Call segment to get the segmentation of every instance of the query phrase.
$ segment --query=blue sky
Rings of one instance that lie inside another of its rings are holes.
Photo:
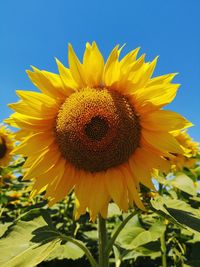
[[[57,73],[54,57],[60,59],[67,66],[67,43],[71,42],[78,56],[82,56],[86,42],[95,40],[106,58],[115,44],[126,44],[124,53],[138,46],[142,47],[141,52],[147,54],[147,59],[152,60],[156,55],[160,55],[155,75],[173,72],[180,72],[175,81],[182,85],[173,103],[168,105],[168,109],[181,113],[196,125],[189,132],[196,140],[200,141],[199,135],[200,129],[200,44],[200,15],[200,0],[191,1],[175,0],[139,0],[109,1],[81,0],[77,1],[59,0],[36,0],[32,1],[22,0],[15,1],[11,0],[1,1],[0,15],[0,121],[9,116],[12,112],[6,104],[17,101],[15,89],[35,90],[25,72],[31,65]]]

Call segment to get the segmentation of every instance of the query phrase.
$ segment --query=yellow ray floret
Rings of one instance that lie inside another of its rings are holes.
[[[179,85],[170,83],[176,74],[169,74],[157,77],[152,77],[157,61],[157,57],[151,62],[145,62],[145,55],[138,56],[139,47],[120,59],[120,53],[123,47],[115,46],[105,63],[103,57],[95,42],[91,44],[87,43],[82,62],[77,57],[71,45],[68,48],[68,69],[56,58],[59,74],[52,73],[32,67],[32,71],[27,71],[29,78],[42,93],[17,91],[20,101],[9,105],[16,112],[6,121],[20,130],[16,134],[23,142],[12,152],[28,156],[25,166],[27,170],[24,179],[33,179],[34,183],[32,193],[32,197],[45,190],[50,206],[65,197],[73,189],[76,197],[76,218],[88,211],[93,222],[99,213],[106,218],[109,201],[114,201],[124,211],[136,204],[140,209],[145,209],[140,194],[140,183],[155,191],[151,179],[152,170],[158,168],[166,172],[170,169],[169,156],[176,153],[181,154],[185,151],[171,132],[190,127],[191,123],[177,113],[160,109],[172,101],[176,95]]]

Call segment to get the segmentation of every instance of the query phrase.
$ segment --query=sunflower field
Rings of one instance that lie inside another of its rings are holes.
[[[68,68],[56,58],[58,74],[42,70],[34,67],[26,72],[38,91],[17,90],[18,102],[8,105],[15,112],[0,125],[0,267],[69,266],[115,267],[148,266],[200,267],[200,181],[200,155],[199,144],[189,136],[188,128],[194,125],[177,112],[168,110],[166,106],[175,98],[179,85],[173,82],[176,73],[154,76],[157,58],[150,62],[146,61],[144,53],[138,57],[139,48],[132,50],[123,57],[119,57],[123,47],[115,46],[105,60],[96,43],[87,43],[82,60],[78,59],[70,43],[68,47]]]

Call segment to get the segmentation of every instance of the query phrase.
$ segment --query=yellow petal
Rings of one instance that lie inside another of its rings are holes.
[[[29,106],[23,102],[22,101],[18,101],[20,102],[9,104],[8,103],[8,107],[9,107],[15,111],[22,114],[34,117],[37,117],[38,115],[38,111]]]
[[[153,61],[146,65],[147,66],[142,78],[141,79],[140,83],[139,84],[140,88],[141,87],[145,86],[152,76],[155,69],[157,63],[158,57],[156,57]]]
[[[138,190],[136,189],[136,185],[134,181],[133,174],[132,176],[131,171],[129,167],[127,165],[126,167],[122,167],[122,170],[124,174],[124,176],[126,180],[127,186],[129,193],[129,198],[132,198],[128,200],[131,201],[131,200],[135,203],[137,207],[143,210],[145,210],[145,208],[140,198]]]
[[[79,88],[82,88],[88,85],[86,83],[85,81],[85,78],[84,71],[83,67],[76,55],[73,49],[71,44],[69,44],[68,47],[68,58],[70,70],[73,77],[76,83],[78,84]]]
[[[56,165],[43,173],[34,178],[33,192],[31,196],[32,197],[36,194],[40,193],[48,188],[48,192],[49,192],[53,184],[53,186],[55,190],[55,183],[59,181],[63,175],[64,174],[65,166],[65,161],[64,159],[60,159],[56,164]],[[57,191],[54,190],[53,195],[53,196],[57,194]],[[47,198],[49,195],[47,196],[46,194]]]
[[[135,61],[131,64],[129,66],[126,71],[127,73],[127,79],[132,81],[133,84],[136,84],[138,80],[138,76],[140,76],[142,71],[143,71],[144,66],[148,63],[143,62],[145,61],[145,54],[142,55]]]
[[[65,173],[66,161],[64,158],[60,158],[56,165],[52,168],[51,169],[48,176],[49,176],[49,182],[47,187],[45,196],[48,198],[50,197],[52,200],[54,199],[58,200],[57,201],[62,199],[62,197],[59,191],[60,187],[61,184],[63,185],[63,183],[60,183],[65,176]],[[57,167],[57,172],[55,172],[55,167]],[[53,202],[48,203],[51,205],[52,203]]]
[[[134,72],[134,76],[132,73],[132,78],[130,74],[129,79],[131,79],[134,84],[134,87],[138,90],[140,88],[146,87],[145,86],[150,79],[154,71],[157,61],[158,57],[157,57],[150,63],[144,63],[142,67],[141,65],[141,68]]]
[[[128,207],[128,198],[126,189],[124,185],[123,180],[124,179],[123,174],[118,167],[117,171],[115,168],[111,168],[113,169],[108,169],[105,174],[105,179],[106,187],[111,197],[114,201],[119,207],[121,209],[125,211],[127,211]]]
[[[70,71],[70,69],[66,68],[56,57],[56,61],[60,75],[61,78],[64,85],[67,90],[67,91],[69,94],[69,95],[75,91],[78,87],[78,85],[74,80]]]
[[[54,122],[54,118],[46,119],[30,117],[17,113],[15,113],[11,115],[10,118],[6,119],[5,122],[13,126],[14,127],[26,129],[30,131],[43,131],[53,129]]]
[[[91,188],[92,188],[90,192],[90,198],[88,207],[90,212],[90,216],[92,221],[96,221],[95,220],[98,214],[104,207],[106,203],[108,203],[109,196],[105,185],[105,178],[103,172],[99,172],[101,173],[95,173],[94,178],[93,176],[90,180]]]
[[[24,103],[26,102],[20,101],[19,102],[10,104],[8,106],[15,111],[22,114],[33,117],[37,117],[42,118],[40,117],[50,118],[55,117],[55,113],[56,115],[58,111],[58,108],[57,107],[47,108],[42,104],[32,103],[28,104]]]
[[[90,182],[93,177],[93,174],[88,172],[87,174],[85,171],[79,171],[79,177],[77,178],[77,182],[74,189],[75,194],[79,204],[78,205],[76,213],[76,218],[78,215],[78,218],[81,214],[85,213],[86,208],[87,208],[90,201],[90,193],[92,189],[91,183]]]
[[[105,202],[105,204],[103,208],[102,208],[100,212],[101,216],[105,219],[107,218],[108,211],[108,207],[110,200],[109,198],[106,204]]]
[[[122,68],[122,72],[124,70],[127,70],[127,66],[128,67],[136,61],[136,58],[140,48],[139,47],[130,52],[124,57],[123,57],[121,61],[120,59],[120,67]]]
[[[112,85],[112,87],[114,90],[117,84],[117,90],[122,92],[123,94],[128,96],[133,93],[133,92],[138,90],[139,86],[139,82],[143,76],[144,71],[146,68],[147,63],[144,63],[145,55],[144,53],[142,56],[131,64],[127,65],[123,67],[120,66],[120,63],[115,65],[118,67],[117,72],[117,76],[115,76],[115,80],[116,80]]]
[[[148,129],[154,131],[167,131],[167,132],[180,129],[186,128],[192,126],[192,124],[183,117],[177,113],[175,112],[164,110],[159,110],[146,115],[146,116],[141,117],[141,124],[143,128]]]
[[[41,117],[50,118],[55,117],[55,115],[58,111],[59,107],[55,100],[48,96],[47,95],[36,92],[24,91],[20,90],[16,90],[17,95],[23,100],[17,103],[11,104],[10,103],[9,107],[22,114],[27,115],[33,117]]]
[[[147,87],[163,84],[169,84],[178,73],[170,73],[172,74],[168,74],[152,78],[149,82],[148,80],[148,83],[146,87]]]
[[[165,105],[170,103],[174,98],[180,85],[178,84],[168,84],[170,85],[165,85],[153,86],[149,87],[139,90],[135,93],[136,95],[137,101],[142,102],[145,104],[145,102],[149,102],[158,107],[159,108]]]
[[[102,78],[104,65],[104,61],[103,57],[98,48],[95,42],[93,42],[91,46],[88,42],[86,45],[86,48],[83,59],[83,67],[85,72],[85,76],[87,83],[87,85],[92,87],[93,86],[95,87],[101,85],[102,83]]]
[[[38,154],[33,154],[35,155],[32,155],[28,157],[23,165],[23,169],[27,170],[28,169],[32,166],[32,165],[38,158]]]
[[[148,131],[144,129],[143,128],[142,135],[147,142],[152,146],[161,151],[173,153],[180,153],[180,155],[183,151],[179,144],[174,137],[170,134],[165,132],[155,131]]]
[[[138,148],[136,153],[137,153],[136,155],[139,161],[143,163],[143,165],[147,167],[151,172],[153,168],[156,168],[163,171],[169,171],[170,167],[169,161],[154,153],[147,148],[146,150],[144,147],[140,147],[142,148]]]
[[[105,85],[107,86],[111,86],[114,82],[118,80],[120,74],[119,61],[118,63],[119,53],[119,49],[118,51],[119,45],[117,45],[111,52],[107,60],[104,68],[103,79]]]
[[[40,132],[29,136],[22,141],[19,146],[15,147],[15,149],[11,152],[14,154],[21,154],[27,156],[32,155],[36,153],[38,153],[42,150],[49,147],[53,142],[54,140],[53,134],[48,134],[45,132]]]
[[[14,136],[15,140],[21,140],[29,136],[30,134],[30,132],[22,129],[20,130],[18,130],[18,131],[14,133]]]
[[[154,186],[151,180],[151,170],[142,162],[140,162],[140,160],[135,153],[137,152],[135,152],[133,156],[129,158],[129,165],[132,173],[137,180],[144,185],[149,188],[153,190],[155,190]]]
[[[67,93],[64,87],[61,79],[59,75],[49,72],[41,70],[38,69],[32,66],[33,70],[33,71],[26,70],[29,77],[35,86],[39,89],[45,94],[55,99],[56,98],[62,98],[66,97]]]
[[[61,156],[58,150],[54,148],[56,147],[54,146],[50,147],[42,153],[40,155],[32,165],[28,171],[25,175],[23,179],[26,180],[28,180],[37,176],[38,176],[46,171],[51,168],[54,167]]]
[[[52,195],[54,197],[50,200],[49,205],[53,205],[54,204],[58,201],[62,200],[73,188],[76,183],[76,179],[75,170],[73,166],[71,166],[65,162],[65,169],[63,174],[60,178],[57,184],[57,186],[54,182],[51,186],[51,192],[47,187],[47,197]],[[60,169],[59,167],[58,171],[59,173],[59,169]],[[55,185],[56,187],[55,189]]]
[[[45,108],[49,108],[49,111],[52,107],[57,106],[58,106],[55,100],[47,95],[41,93],[35,92],[30,91],[16,90],[16,94],[26,103],[31,106],[34,105],[33,108],[35,108],[35,104],[41,105],[41,104],[45,106]]]

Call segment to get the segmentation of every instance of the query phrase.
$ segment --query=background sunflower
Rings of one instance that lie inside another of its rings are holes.
[[[189,169],[194,167],[198,161],[198,157],[197,157],[200,153],[199,143],[194,141],[186,131],[174,131],[173,134],[176,139],[180,144],[184,152],[183,154],[175,154],[173,158],[171,158],[171,160],[172,168],[177,171],[179,171],[185,167]]]
[[[11,156],[11,151],[13,150],[14,146],[13,133],[5,126],[1,124],[0,125],[0,167],[4,167],[8,165],[12,157]]]

